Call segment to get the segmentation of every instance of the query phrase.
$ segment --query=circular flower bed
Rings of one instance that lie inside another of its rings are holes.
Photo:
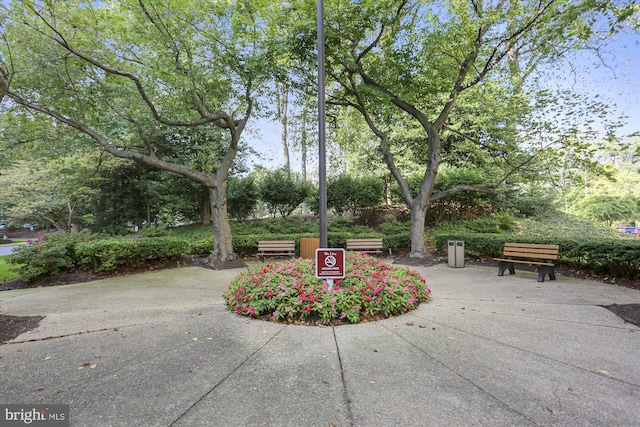
[[[421,302],[429,299],[430,290],[426,285],[426,281],[417,273],[403,266],[391,266],[380,260],[362,253],[346,252],[346,277],[341,280],[336,280],[332,291],[325,279],[315,278],[315,260],[300,259],[275,263],[261,263],[237,276],[223,295],[230,310],[234,310],[241,315],[268,320],[293,323],[298,322],[309,324],[339,324],[345,322],[356,323],[405,313],[418,307]]]

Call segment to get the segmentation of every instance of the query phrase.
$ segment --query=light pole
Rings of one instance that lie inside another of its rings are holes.
[[[320,248],[327,248],[328,244],[327,235],[327,203],[326,168],[326,133],[325,100],[325,49],[324,26],[324,13],[323,0],[317,0],[317,12],[318,56],[317,60],[318,74],[318,117],[319,159],[319,211],[320,233]]]

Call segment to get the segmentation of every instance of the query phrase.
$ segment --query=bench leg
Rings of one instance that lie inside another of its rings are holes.
[[[498,272],[498,276],[503,276],[505,271],[508,270],[511,274],[515,274],[515,270],[514,265],[512,262],[498,261],[498,266],[499,270]]]
[[[538,282],[544,282],[545,276],[548,275],[550,280],[556,280],[556,278],[553,266],[540,266],[538,270]]]

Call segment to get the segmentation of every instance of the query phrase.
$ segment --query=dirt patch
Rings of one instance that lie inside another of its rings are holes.
[[[45,318],[42,316],[13,316],[0,314],[0,346],[6,342],[15,338],[21,334],[25,333],[34,329],[38,326],[40,321]]]
[[[600,306],[607,309],[620,317],[627,322],[635,325],[640,327],[640,304],[624,304],[622,305],[616,304],[605,306]]]

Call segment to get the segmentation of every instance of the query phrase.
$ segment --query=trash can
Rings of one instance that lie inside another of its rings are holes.
[[[464,267],[464,260],[465,254],[464,245],[464,241],[450,240],[448,242],[448,267],[459,268]]]
[[[300,238],[300,256],[305,259],[315,259],[315,255],[316,251],[320,246],[320,238]]]

